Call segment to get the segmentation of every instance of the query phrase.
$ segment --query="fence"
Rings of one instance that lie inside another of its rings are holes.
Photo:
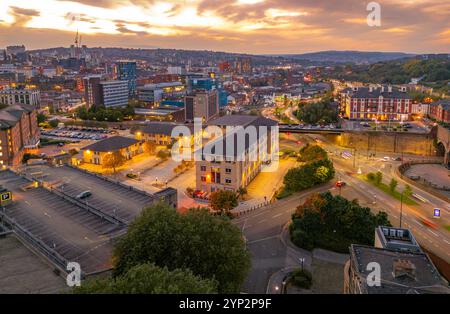
[[[68,261],[62,256],[57,252],[35,236],[23,227],[17,223],[11,218],[6,215],[4,211],[4,207],[0,207],[0,217],[4,224],[8,226],[21,240],[31,245],[35,248],[48,259],[55,264],[58,269],[64,273],[67,273],[66,266],[67,268]]]

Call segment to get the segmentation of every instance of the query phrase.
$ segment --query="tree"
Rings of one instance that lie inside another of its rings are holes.
[[[159,203],[143,210],[140,215],[130,225],[126,235],[118,240],[115,246],[113,254],[113,273],[114,277],[122,276],[135,266],[146,263],[152,263],[160,267],[166,267],[171,271],[178,269],[189,269],[195,275],[205,279],[217,280],[219,293],[237,293],[246,277],[250,267],[250,256],[239,228],[232,224],[228,217],[211,215],[206,208],[194,208],[183,214],[179,213],[167,204]]]
[[[398,181],[393,178],[392,178],[389,184],[389,188],[391,192],[394,192],[395,191],[398,184]]]
[[[350,201],[340,196],[334,196],[329,192],[319,194],[315,194],[307,199],[302,205],[298,206],[292,217],[292,223],[290,227],[291,240],[298,246],[308,250],[311,250],[317,247],[331,250],[339,252],[348,252],[348,247],[353,244],[373,245],[374,239],[374,230],[378,225],[391,226],[387,215],[384,211],[377,214],[372,214],[370,208],[360,206],[357,201]]]
[[[156,151],[156,144],[154,142],[150,141],[145,141],[143,145],[144,152],[150,155],[154,155]]]
[[[170,152],[163,150],[159,150],[161,151],[158,151],[156,155],[159,159],[164,160],[164,161],[168,159],[170,155]]]
[[[213,210],[218,211],[222,213],[226,213],[238,205],[238,201],[237,196],[233,191],[225,190],[218,190],[216,191],[211,193],[210,200],[210,205]]]
[[[328,157],[327,153],[323,148],[318,145],[314,145],[308,144],[300,150],[300,154],[299,161],[305,162],[309,162],[321,159],[327,159]]]
[[[408,185],[405,185],[403,192],[404,196],[409,197],[413,194],[412,188]]]
[[[246,188],[244,187],[239,187],[237,190],[237,194],[239,198],[240,198],[247,194],[248,192]]]
[[[170,272],[167,267],[159,267],[151,263],[145,263],[133,267],[123,275],[115,278],[109,278],[89,280],[83,282],[82,286],[75,288],[72,293],[79,294],[172,294],[196,294],[217,293],[217,282],[211,279],[203,279],[199,276],[196,276],[189,270],[176,269]]]
[[[115,151],[113,152],[109,152],[103,157],[102,164],[103,168],[113,168],[113,172],[115,173],[117,168],[125,164],[126,160],[126,159],[120,151]]]
[[[58,126],[59,122],[59,121],[58,119],[54,119],[49,121],[49,125],[53,128],[56,128]]]
[[[375,176],[374,180],[376,185],[380,185],[382,181],[383,177],[383,173],[379,171],[378,170],[375,174]]]
[[[45,114],[41,113],[40,112],[37,116],[37,120],[38,124],[45,122],[47,120],[47,116]]]

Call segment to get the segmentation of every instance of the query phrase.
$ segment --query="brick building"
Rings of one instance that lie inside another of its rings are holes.
[[[373,119],[382,120],[408,120],[411,118],[412,110],[412,100],[404,88],[400,89],[390,86],[383,86],[379,87],[359,87],[347,88],[341,91],[340,95],[340,109],[346,118],[358,120],[369,120]]]
[[[32,150],[38,147],[40,140],[40,134],[37,121],[37,111],[33,106],[22,104],[15,104],[0,110],[0,165],[18,166],[21,162],[24,154],[27,150]]]
[[[429,111],[429,116],[437,121],[442,122],[450,123],[450,100],[448,99],[443,99],[430,104]]]

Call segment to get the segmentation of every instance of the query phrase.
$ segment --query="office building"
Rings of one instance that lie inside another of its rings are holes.
[[[189,94],[185,96],[185,121],[192,121],[196,118],[201,118],[205,122],[206,122],[218,116],[219,112],[219,99],[218,94],[216,90],[210,91],[197,91]]]
[[[105,139],[84,147],[81,150],[83,158],[83,162],[93,164],[102,165],[105,157],[109,154],[116,153],[120,153],[127,160],[143,152],[142,143],[135,139],[126,137],[118,136],[115,136]]]
[[[216,151],[214,147],[211,151],[203,147],[201,153],[201,160],[196,160],[196,188],[198,192],[202,192],[210,193],[219,190],[227,190],[236,191],[241,187],[245,187],[258,175],[264,163],[269,163],[275,156],[278,149],[274,137],[279,135],[275,130],[277,122],[263,117],[239,115],[226,115],[210,122],[209,125],[213,125],[222,129],[224,133],[224,137],[218,137],[212,140],[209,145],[216,147],[222,147],[222,151]],[[252,140],[249,135],[236,132],[226,133],[226,127],[236,127],[241,125],[244,129],[249,126],[255,127],[257,131],[257,138]],[[259,127],[266,127],[267,133],[263,133],[259,131]],[[238,143],[238,138],[245,138],[245,141],[240,146]]]
[[[40,91],[37,89],[20,86],[15,88],[7,88],[0,91],[0,103],[8,105],[21,104],[30,105],[37,108],[40,106]]]
[[[87,108],[94,107],[103,106],[106,108],[120,107],[124,107],[128,105],[129,94],[128,93],[128,82],[124,81],[114,80],[116,81],[102,81],[100,76],[92,76],[84,78],[85,99]]]
[[[346,264],[344,268],[344,293],[351,294],[429,294],[431,293],[446,294],[450,293],[448,286],[448,282],[441,276],[428,255],[424,253],[409,230],[397,228],[380,226],[375,231],[375,247],[352,244],[350,248],[350,259]],[[374,270],[374,265],[379,266],[379,282],[369,281],[368,276],[373,279],[372,273]]]
[[[235,72],[238,74],[244,74],[248,75],[252,74],[253,69],[252,65],[252,61],[251,57],[238,57],[235,62]]]
[[[100,81],[100,86],[102,101],[103,105],[107,108],[120,107],[125,107],[128,105],[129,93],[128,86],[128,82],[124,81]]]
[[[40,142],[40,134],[37,119],[37,111],[34,106],[22,104],[14,104],[0,110],[0,165],[16,166],[21,164],[24,153],[28,150],[33,150],[37,148]]]
[[[116,62],[116,76],[117,80],[120,80],[127,81],[128,85],[129,96],[132,97],[136,95],[136,81],[137,77],[136,70],[137,69],[136,62],[132,61],[120,61]]]
[[[181,101],[186,94],[186,89],[184,85],[178,81],[173,82],[167,82],[152,84],[147,84],[141,87],[137,87],[138,97],[139,100],[150,104],[157,104],[164,100]]]
[[[341,91],[340,96],[340,110],[347,118],[352,119],[370,120],[374,119],[379,120],[396,120],[403,121],[410,120],[412,112],[412,100],[406,91],[406,88],[399,89],[391,86],[383,86],[379,87],[359,87],[347,88]]]

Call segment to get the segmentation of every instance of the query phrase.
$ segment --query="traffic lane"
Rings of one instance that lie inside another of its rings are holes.
[[[403,216],[402,218],[403,226],[411,228],[414,235],[420,244],[427,248],[438,255],[445,260],[450,261],[450,239],[446,233],[439,230],[432,230],[425,226],[417,220],[418,212],[406,206],[403,209]],[[373,196],[371,197],[375,191],[371,186],[366,186],[362,187],[356,182],[352,181],[352,177],[342,174],[350,184],[345,189],[348,195],[356,196],[360,201],[365,199],[368,202],[373,201]],[[393,225],[399,225],[399,209],[394,201],[381,197],[377,197],[377,202],[383,201],[383,206],[382,210],[386,211],[389,216],[390,220]],[[351,189],[351,193],[347,192]]]

